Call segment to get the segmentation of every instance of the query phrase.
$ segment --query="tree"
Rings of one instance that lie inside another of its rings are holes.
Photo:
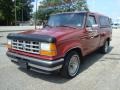
[[[40,5],[38,11],[38,19],[43,20],[41,21],[48,19],[48,18],[50,15],[50,14],[54,13],[63,12],[78,11],[89,11],[89,9],[88,9],[86,0],[42,0],[44,1],[40,2]]]
[[[16,8],[17,13],[16,11],[17,21],[26,21],[30,19],[31,17],[32,6],[33,7],[31,4],[31,0],[16,0],[16,6],[15,4],[15,0],[0,0],[0,25],[13,25],[14,22],[15,24],[15,18],[14,20],[15,16],[15,6]]]
[[[42,6],[47,7],[45,8],[49,7],[52,7],[62,4],[62,0],[42,0],[44,1],[40,2]]]
[[[87,2],[84,0],[77,0],[73,6],[74,9],[72,10],[83,11],[89,11],[88,7],[87,6]]]
[[[31,0],[16,0],[16,8],[17,14],[16,12],[17,16],[17,21],[27,21],[31,18],[31,14],[33,5],[31,5]]]
[[[5,24],[9,25],[12,24],[13,16],[13,11],[12,10],[14,6],[12,0],[0,0],[0,25],[5,25]]]

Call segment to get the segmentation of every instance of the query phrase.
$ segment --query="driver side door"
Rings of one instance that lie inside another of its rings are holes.
[[[99,45],[100,37],[98,32],[99,28],[96,17],[95,15],[89,14],[87,18],[86,29],[86,33],[88,37],[87,36],[89,49],[88,53],[89,53],[97,49]]]

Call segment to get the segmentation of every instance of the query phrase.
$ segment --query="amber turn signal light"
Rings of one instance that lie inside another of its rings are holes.
[[[40,50],[40,55],[45,55],[45,56],[56,56],[57,55],[57,49],[56,49],[56,45],[54,43],[50,43],[43,46],[44,48],[41,48],[41,50]],[[45,48],[44,46],[46,46]],[[48,48],[46,49],[46,48]],[[47,50],[48,49],[48,50]]]

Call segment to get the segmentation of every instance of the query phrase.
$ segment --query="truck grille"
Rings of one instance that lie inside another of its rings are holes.
[[[12,40],[12,48],[18,50],[31,53],[38,54],[39,54],[40,48],[40,42],[33,41],[29,41],[17,40]]]

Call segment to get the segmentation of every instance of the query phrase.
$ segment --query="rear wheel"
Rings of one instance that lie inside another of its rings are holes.
[[[109,42],[108,39],[100,49],[103,54],[104,54],[108,53],[109,47]]]
[[[71,78],[75,77],[78,73],[80,68],[80,57],[78,53],[74,51],[72,51],[65,57],[65,61],[61,72],[62,76],[66,77],[67,78]]]

